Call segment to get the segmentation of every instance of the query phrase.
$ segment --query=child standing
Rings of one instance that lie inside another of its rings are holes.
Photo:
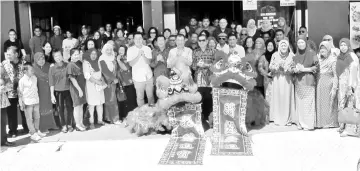
[[[46,136],[46,134],[41,133],[39,129],[40,120],[39,105],[39,98],[37,84],[37,79],[34,73],[32,66],[29,64],[25,64],[23,68],[24,76],[20,79],[19,84],[19,90],[18,88],[19,94],[19,103],[21,110],[24,110],[27,123],[31,136],[30,138],[35,141],[39,141],[42,137]]]
[[[86,102],[85,93],[84,95],[85,89],[85,80],[83,72],[82,63],[80,55],[80,50],[78,49],[71,49],[70,51],[71,61],[68,66],[67,69],[67,73],[69,76],[71,82],[70,87],[70,92],[73,103],[74,111],[74,117],[77,131],[84,131],[87,129],[86,128],[83,123],[83,106]]]

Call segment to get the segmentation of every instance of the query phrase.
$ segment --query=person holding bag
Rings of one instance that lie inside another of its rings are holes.
[[[359,83],[358,77],[359,61],[357,57],[351,48],[350,44],[350,40],[346,38],[341,39],[339,44],[340,50],[340,54],[337,59],[336,68],[336,72],[339,79],[339,89],[338,93],[339,107],[339,118],[340,127],[339,131],[341,136],[348,136],[348,135],[360,137],[360,121],[358,116],[360,113],[356,108],[353,108],[355,101],[355,97],[354,95],[355,89]]]

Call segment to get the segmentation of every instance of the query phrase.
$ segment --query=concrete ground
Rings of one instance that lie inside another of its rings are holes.
[[[210,140],[208,139],[204,156],[203,165],[183,166],[175,166],[157,165],[160,159],[170,138],[169,135],[155,135],[140,137],[132,136],[123,126],[107,125],[100,128],[84,132],[60,133],[53,133],[44,139],[39,143],[29,143],[28,135],[18,137],[14,139],[8,139],[16,142],[19,146],[10,148],[2,148],[2,153],[0,153],[0,171],[63,171],[122,170],[126,169],[137,170],[187,170],[227,170],[231,169],[239,171],[356,171],[357,163],[360,158],[360,138],[348,137],[340,137],[335,129],[327,129],[311,131],[299,131],[294,127],[276,127],[273,125],[269,125],[261,129],[251,131],[253,143],[252,146],[254,156],[210,156],[211,147]],[[211,130],[208,130],[206,135],[211,136]]]

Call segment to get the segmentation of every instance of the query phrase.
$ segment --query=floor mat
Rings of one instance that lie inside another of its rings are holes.
[[[230,89],[220,88],[213,88],[213,134],[211,139],[212,147],[211,151],[211,155],[226,155],[230,156],[234,155],[239,156],[245,156],[252,155],[251,139],[248,135],[247,130],[245,123],[246,112],[247,98],[247,91],[241,90]]]
[[[159,164],[166,165],[202,165],[204,153],[205,151],[206,139],[201,120],[201,104],[190,104],[188,103],[181,107],[173,107],[169,109],[168,114],[170,123],[173,127],[171,138],[160,160]]]

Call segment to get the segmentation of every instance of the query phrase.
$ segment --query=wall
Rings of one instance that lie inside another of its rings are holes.
[[[307,1],[308,12],[309,36],[318,46],[320,44],[323,36],[327,34],[331,35],[333,37],[335,46],[338,47],[338,44],[341,38],[349,38],[349,15],[348,17],[349,9],[349,1],[327,1],[323,2],[313,1]]]
[[[15,17],[15,13],[14,2],[12,1],[1,1],[1,41],[1,62],[5,57],[3,52],[4,52],[3,46],[5,41],[8,40],[9,36],[8,35],[8,31],[11,29],[16,29]]]
[[[26,54],[30,54],[29,41],[31,37],[31,33],[29,15],[29,7],[30,3],[28,2],[20,2],[19,5],[19,13],[20,23],[21,35],[21,39],[23,43],[25,50],[28,53]]]

